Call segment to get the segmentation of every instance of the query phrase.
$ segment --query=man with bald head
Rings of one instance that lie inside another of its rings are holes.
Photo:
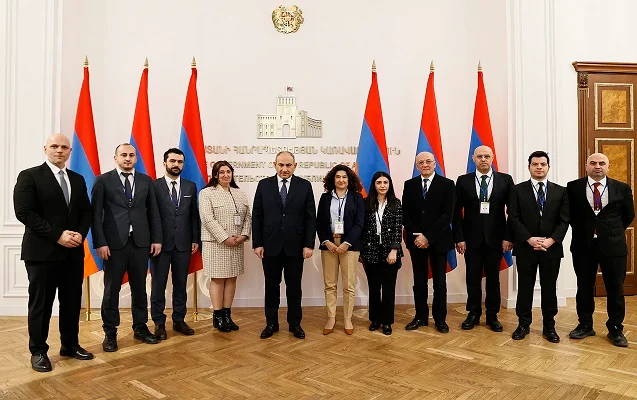
[[[406,245],[409,250],[412,263],[414,284],[413,289],[416,314],[413,320],[406,326],[406,330],[415,330],[422,326],[428,325],[429,309],[427,302],[428,292],[427,282],[428,278],[428,263],[431,267],[434,290],[432,308],[432,314],[436,329],[442,333],[449,333],[449,328],[446,322],[447,306],[446,265],[447,253],[454,248],[451,224],[453,216],[455,199],[455,189],[453,181],[435,173],[436,163],[434,155],[429,152],[421,152],[416,157],[415,164],[421,175],[405,181],[402,200],[403,206],[403,222],[406,232]]]
[[[482,311],[482,283],[483,270],[486,281],[486,294],[485,299],[486,323],[494,332],[502,332],[503,328],[497,317],[501,303],[499,275],[500,265],[504,252],[511,250],[513,241],[511,231],[507,224],[505,212],[514,182],[510,175],[494,171],[492,167],[494,156],[492,149],[487,146],[480,146],[475,149],[472,158],[476,166],[476,171],[458,177],[456,184],[456,204],[453,221],[453,233],[457,252],[465,256],[466,270],[467,299],[466,308],[468,315],[461,327],[468,331],[479,324]]]
[[[57,291],[59,302],[59,327],[61,339],[60,355],[83,360],[92,359],[93,355],[81,347],[78,340],[83,274],[84,240],[91,225],[92,215],[85,181],[82,176],[66,168],[65,164],[71,153],[70,139],[59,133],[49,137],[43,149],[47,159],[43,164],[20,172],[14,191],[14,208],[17,219],[25,225],[25,232],[22,243],[21,258],[25,263],[29,280],[28,325],[32,368],[40,373],[53,370],[47,354],[49,347],[46,343],[54,299]]]
[[[625,236],[625,230],[633,221],[635,214],[631,188],[627,184],[607,177],[610,165],[608,157],[601,153],[594,153],[589,156],[585,166],[587,177],[568,182],[567,188],[569,197],[572,233],[571,249],[578,287],[576,298],[579,325],[568,335],[573,339],[582,339],[596,334],[593,329],[594,297],[595,284],[598,265],[601,270],[607,294],[608,337],[614,346],[625,347],[629,344],[623,333],[623,322],[625,314],[625,306],[623,286],[626,275],[626,263],[628,251]]]

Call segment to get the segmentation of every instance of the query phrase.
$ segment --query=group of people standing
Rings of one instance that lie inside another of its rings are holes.
[[[52,370],[46,342],[56,289],[60,304],[61,355],[85,360],[94,356],[78,344],[78,329],[86,235],[92,226],[92,246],[103,261],[104,289],[101,312],[104,332],[103,351],[117,351],[117,329],[120,324],[119,297],[122,282],[127,276],[130,286],[134,338],[151,345],[166,339],[165,291],[170,270],[173,283],[173,331],[192,336],[195,332],[184,320],[186,312],[186,281],[192,254],[201,248],[213,311],[213,326],[224,333],[240,329],[230,316],[238,276],[244,272],[244,243],[251,239],[254,252],[262,262],[265,280],[265,327],[259,336],[264,340],[279,331],[280,282],[285,277],[289,332],[303,340],[301,283],[304,259],[311,258],[318,234],[322,262],[327,314],[323,335],[335,332],[338,276],[342,280],[344,331],[350,336],[355,330],[352,322],[358,262],[362,262],[369,285],[369,330],[392,334],[396,278],[401,265],[403,233],[413,268],[415,317],[405,328],[412,331],[429,324],[428,276],[433,277],[433,301],[431,313],[437,332],[447,333],[446,255],[454,249],[466,257],[467,317],[461,327],[468,330],[479,324],[482,312],[481,277],[486,276],[486,324],[497,333],[504,329],[497,316],[500,309],[499,266],[504,253],[512,249],[517,258],[518,294],[516,310],[519,322],[512,339],[523,339],[529,332],[535,278],[539,268],[542,291],[543,334],[550,342],[559,342],[554,319],[557,312],[556,282],[563,253],[562,243],[570,221],[573,231],[571,248],[578,285],[577,308],[580,323],[568,336],[579,339],[594,335],[592,316],[594,311],[593,291],[598,264],[601,268],[608,295],[608,337],[616,346],[628,346],[622,331],[625,311],[623,292],[627,251],[624,232],[635,216],[630,186],[607,177],[609,161],[602,153],[591,154],[586,163],[587,177],[569,183],[567,189],[547,180],[549,155],[539,150],[529,155],[528,166],[531,179],[514,186],[512,176],[492,170],[493,150],[484,145],[475,149],[476,172],[460,176],[456,183],[435,173],[436,162],[432,153],[418,153],[415,161],[420,175],[405,182],[402,201],[396,197],[391,175],[379,171],[374,174],[369,188],[364,189],[358,176],[346,165],[337,165],[327,173],[317,211],[310,182],[293,174],[297,163],[292,152],[279,152],[274,163],[276,175],[259,181],[251,211],[247,195],[235,183],[233,166],[225,160],[214,163],[209,183],[197,194],[196,184],[180,177],[186,159],[178,148],[164,152],[165,176],[154,181],[134,168],[137,160],[135,148],[127,143],[117,146],[114,158],[116,168],[95,178],[89,199],[84,178],[64,166],[72,150],[67,136],[57,134],[50,136],[44,148],[46,163],[20,172],[14,191],[14,205],[17,218],[26,226],[21,250],[29,278],[29,341],[32,369],[43,372]],[[152,276],[151,317],[155,325],[154,333],[149,332],[145,282],[148,267]]]

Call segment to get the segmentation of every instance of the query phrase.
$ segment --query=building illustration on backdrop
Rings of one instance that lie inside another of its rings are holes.
[[[294,138],[322,138],[322,121],[308,117],[307,111],[297,109],[296,98],[292,93],[292,87],[286,87],[286,95],[277,96],[277,103],[276,114],[257,114],[257,121],[256,125],[257,133],[257,138],[261,139]]]

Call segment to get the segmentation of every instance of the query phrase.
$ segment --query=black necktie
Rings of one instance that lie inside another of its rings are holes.
[[[131,173],[122,172],[121,174],[124,178],[124,191],[126,196],[130,204],[132,201],[133,196],[132,192],[132,188],[129,179],[127,178],[133,174]]]
[[[481,180],[480,191],[481,197],[480,195],[480,200],[481,202],[485,202],[487,201],[488,189],[487,177],[486,175],[482,175]]]
[[[425,200],[427,195],[428,189],[428,185],[429,179],[424,179],[423,182],[422,193],[423,191],[423,197]]]
[[[537,202],[539,210],[541,213],[543,211],[543,207],[545,202],[545,198],[544,183],[539,181],[538,185]]]
[[[287,184],[287,179],[283,179],[282,182],[282,186],[280,192],[280,194],[283,205],[285,205],[286,201],[287,193],[287,189],[286,182]]]
[[[177,207],[178,207],[179,202],[178,195],[176,189],[176,181],[173,180],[171,183],[172,187],[171,192],[171,199],[176,208]]]

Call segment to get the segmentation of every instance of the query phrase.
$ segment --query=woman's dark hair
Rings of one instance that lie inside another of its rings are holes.
[[[338,164],[331,169],[326,175],[323,180],[325,192],[330,192],[335,190],[335,177],[337,172],[341,171],[345,171],[347,175],[348,179],[348,190],[354,192],[362,192],[363,187],[359,178],[353,170],[347,166],[343,164]]]
[[[228,161],[223,160],[215,162],[212,168],[211,175],[211,179],[205,187],[216,187],[219,183],[218,177],[220,168],[226,166],[231,170],[232,174],[232,178],[230,182],[229,186],[233,188],[239,188],[234,179],[234,169]]]
[[[396,211],[398,204],[398,200],[395,195],[392,179],[389,174],[383,171],[377,171],[373,176],[371,180],[370,186],[368,191],[368,195],[365,200],[365,206],[366,212],[376,212],[378,205],[378,193],[375,186],[375,182],[382,177],[386,177],[389,182],[389,187],[386,196],[387,208],[392,211]]]

